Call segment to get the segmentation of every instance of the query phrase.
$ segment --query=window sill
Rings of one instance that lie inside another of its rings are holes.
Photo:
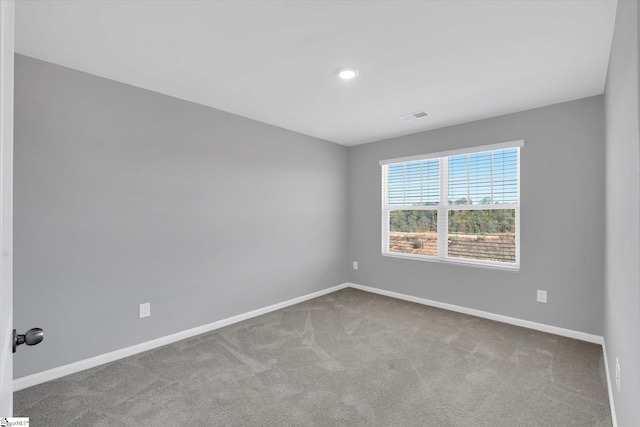
[[[466,260],[442,259],[435,257],[420,255],[406,254],[391,252],[384,252],[380,255],[387,257],[430,262],[446,264],[460,265],[470,267],[475,267],[494,270],[508,271],[513,272],[518,272],[520,268],[519,265],[491,264]]]

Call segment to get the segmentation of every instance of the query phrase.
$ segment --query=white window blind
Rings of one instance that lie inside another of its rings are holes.
[[[523,140],[469,149],[430,154],[380,162],[382,169],[382,253],[388,255],[419,259],[450,261],[515,269],[519,268],[520,164],[520,149],[524,144]]]

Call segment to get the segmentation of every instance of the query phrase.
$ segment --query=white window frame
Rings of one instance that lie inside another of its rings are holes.
[[[517,140],[502,143],[486,145],[414,156],[383,160],[379,162],[382,170],[382,237],[381,241],[382,255],[392,257],[425,261],[449,263],[508,270],[520,270],[520,210],[521,202],[520,179],[520,162],[521,149],[524,145],[524,140]],[[449,205],[448,200],[449,179],[448,169],[449,157],[461,155],[465,155],[514,148],[518,148],[517,173],[517,188],[518,198],[517,203],[484,205],[480,204]],[[496,209],[515,210],[515,263],[448,257],[448,216],[450,210],[494,210]],[[438,205],[426,206],[389,206],[388,166],[393,164],[432,159],[440,160],[440,201]],[[420,210],[437,211],[438,256],[394,252],[389,251],[390,219],[390,212],[396,210]]]

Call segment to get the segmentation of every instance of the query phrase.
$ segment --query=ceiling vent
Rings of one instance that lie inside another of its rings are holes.
[[[408,120],[412,120],[420,118],[423,118],[428,116],[428,114],[423,110],[424,111],[419,111],[398,117],[398,119],[406,121]]]

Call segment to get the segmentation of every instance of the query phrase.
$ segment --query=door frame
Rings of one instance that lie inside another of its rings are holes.
[[[13,336],[13,185],[13,104],[14,78],[14,0],[0,0],[0,7],[0,417],[13,417],[13,356],[12,352]]]

